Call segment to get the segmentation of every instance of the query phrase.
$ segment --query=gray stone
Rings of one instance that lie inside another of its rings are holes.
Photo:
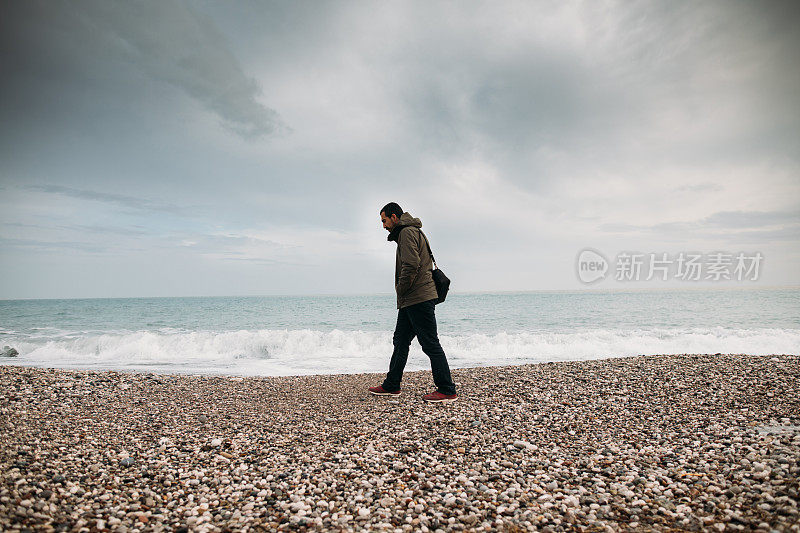
[[[14,357],[18,356],[18,352],[15,348],[8,346],[4,346],[4,347],[1,353],[0,351],[0,356],[5,357]]]

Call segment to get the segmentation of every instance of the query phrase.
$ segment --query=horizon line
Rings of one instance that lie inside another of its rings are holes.
[[[532,294],[537,293],[602,293],[659,291],[663,292],[680,291],[728,290],[733,291],[796,289],[800,289],[800,284],[786,284],[782,285],[734,286],[719,286],[707,285],[701,286],[663,287],[593,288],[550,289],[492,290],[452,291],[447,296],[472,295]],[[0,302],[21,301],[89,300],[157,299],[228,298],[269,298],[334,297],[385,296],[395,296],[390,292],[377,292],[373,293],[301,293],[283,294],[279,293],[263,294],[195,295],[128,296],[59,297],[7,298],[0,298]]]

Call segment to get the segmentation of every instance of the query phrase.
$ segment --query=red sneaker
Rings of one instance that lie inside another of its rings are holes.
[[[430,403],[442,403],[453,402],[458,398],[456,394],[449,395],[445,395],[437,391],[432,393],[424,395],[423,400]]]
[[[397,396],[400,394],[400,390],[394,391],[396,392],[392,392],[385,390],[381,385],[376,387],[371,387],[368,389],[371,394],[379,396]]]

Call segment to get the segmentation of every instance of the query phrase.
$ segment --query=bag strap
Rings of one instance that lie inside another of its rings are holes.
[[[420,234],[424,237],[426,242],[427,248],[431,257],[435,269],[439,269],[437,265],[428,240],[424,233],[420,230],[419,229]]]

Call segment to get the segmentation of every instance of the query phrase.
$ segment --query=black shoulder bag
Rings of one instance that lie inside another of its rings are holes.
[[[437,266],[427,238],[420,229],[420,234],[425,238],[426,244],[434,266],[432,272],[432,276],[436,289],[438,297],[436,304],[444,302],[448,292],[451,281]]]

